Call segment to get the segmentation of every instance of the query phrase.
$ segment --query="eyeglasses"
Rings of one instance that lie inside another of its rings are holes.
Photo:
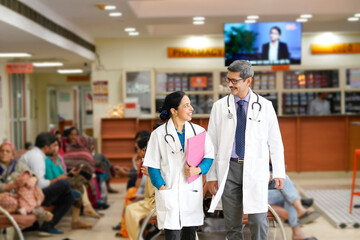
[[[230,82],[234,85],[235,85],[240,81],[244,81],[247,79],[241,79],[243,78],[237,79],[231,79],[227,77],[225,77],[225,81],[228,83],[230,83]]]

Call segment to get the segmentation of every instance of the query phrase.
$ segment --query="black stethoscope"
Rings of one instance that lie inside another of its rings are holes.
[[[168,120],[165,125],[165,129],[166,133],[164,137],[165,142],[169,145],[172,150],[172,152],[174,155],[176,151],[172,148],[171,143],[170,145],[167,139],[167,137],[171,137],[172,140],[175,144],[175,139],[172,134],[169,134],[167,128]],[[193,130],[195,136],[197,135],[195,130],[191,122],[189,120],[188,122],[191,126]],[[179,150],[182,151],[182,149]]]
[[[258,117],[262,108],[261,104],[259,102],[259,95],[257,93],[253,92],[257,97],[257,101],[252,103],[251,108],[252,109],[252,113],[253,117],[249,117],[249,120],[253,120],[257,122],[260,122],[260,120],[258,120]],[[231,119],[233,118],[233,114],[230,111],[230,106],[229,101],[230,93],[227,98],[228,114],[228,118]],[[256,117],[255,119],[254,108],[254,104],[258,106],[258,112],[256,116]]]

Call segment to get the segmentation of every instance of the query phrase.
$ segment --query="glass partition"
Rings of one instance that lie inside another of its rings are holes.
[[[143,71],[145,72],[127,72],[126,75],[126,97],[131,98],[137,98],[140,106],[141,112],[141,114],[150,114],[151,110],[151,98],[150,94],[151,84],[151,73],[147,71]]]
[[[188,95],[191,101],[191,104],[194,109],[193,115],[194,114],[210,114],[213,103],[213,95],[195,95],[189,94],[191,95]],[[157,112],[160,112],[162,106],[166,95],[157,95],[155,102]]]

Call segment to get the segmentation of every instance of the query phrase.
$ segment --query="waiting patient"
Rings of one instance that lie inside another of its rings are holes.
[[[55,228],[56,225],[66,213],[74,202],[74,198],[72,194],[70,183],[66,176],[61,176],[57,178],[50,180],[45,179],[44,177],[46,170],[45,164],[46,154],[52,154],[57,143],[57,138],[49,132],[44,132],[37,135],[34,148],[28,151],[22,155],[19,161],[25,164],[31,171],[37,175],[38,179],[38,185],[43,191],[45,198],[42,206],[54,206],[53,214],[53,218],[51,221],[43,223],[39,230],[41,235],[58,234],[64,234]]]
[[[303,232],[299,224],[303,224],[311,222],[320,217],[320,212],[307,210],[302,206],[300,197],[297,191],[295,186],[287,175],[286,176],[284,183],[283,189],[279,190],[276,189],[268,191],[268,203],[271,205],[279,205],[285,208],[288,212],[288,216],[287,220],[292,230],[292,240],[316,240],[317,238],[309,235]]]

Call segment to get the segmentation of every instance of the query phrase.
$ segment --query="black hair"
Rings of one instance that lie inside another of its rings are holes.
[[[61,130],[56,130],[54,134],[54,135],[58,135],[58,134],[62,135],[60,131]]]
[[[32,147],[35,146],[30,142],[26,142],[25,145],[25,149],[28,150]]]
[[[49,132],[43,132],[39,134],[38,134],[36,138],[35,145],[37,147],[41,149],[42,148],[46,146],[49,146],[56,141],[57,141],[57,137],[53,134]]]
[[[280,36],[281,34],[281,29],[279,27],[275,26],[273,26],[270,30],[270,34],[271,32],[271,30],[274,29],[278,31]]]
[[[171,118],[171,113],[170,109],[173,108],[177,110],[180,103],[185,94],[183,91],[176,91],[166,96],[165,100],[161,109],[160,118],[163,121],[165,121]]]
[[[64,131],[64,136],[67,137],[68,137],[73,130],[76,130],[78,135],[79,135],[79,130],[75,127],[73,126],[65,130]]]
[[[151,134],[150,130],[142,130],[140,131],[136,134],[135,139],[142,138],[146,136],[150,136]]]
[[[139,140],[137,142],[138,147],[141,149],[147,148],[146,147],[149,140],[149,136],[144,136],[146,137],[143,137]]]

